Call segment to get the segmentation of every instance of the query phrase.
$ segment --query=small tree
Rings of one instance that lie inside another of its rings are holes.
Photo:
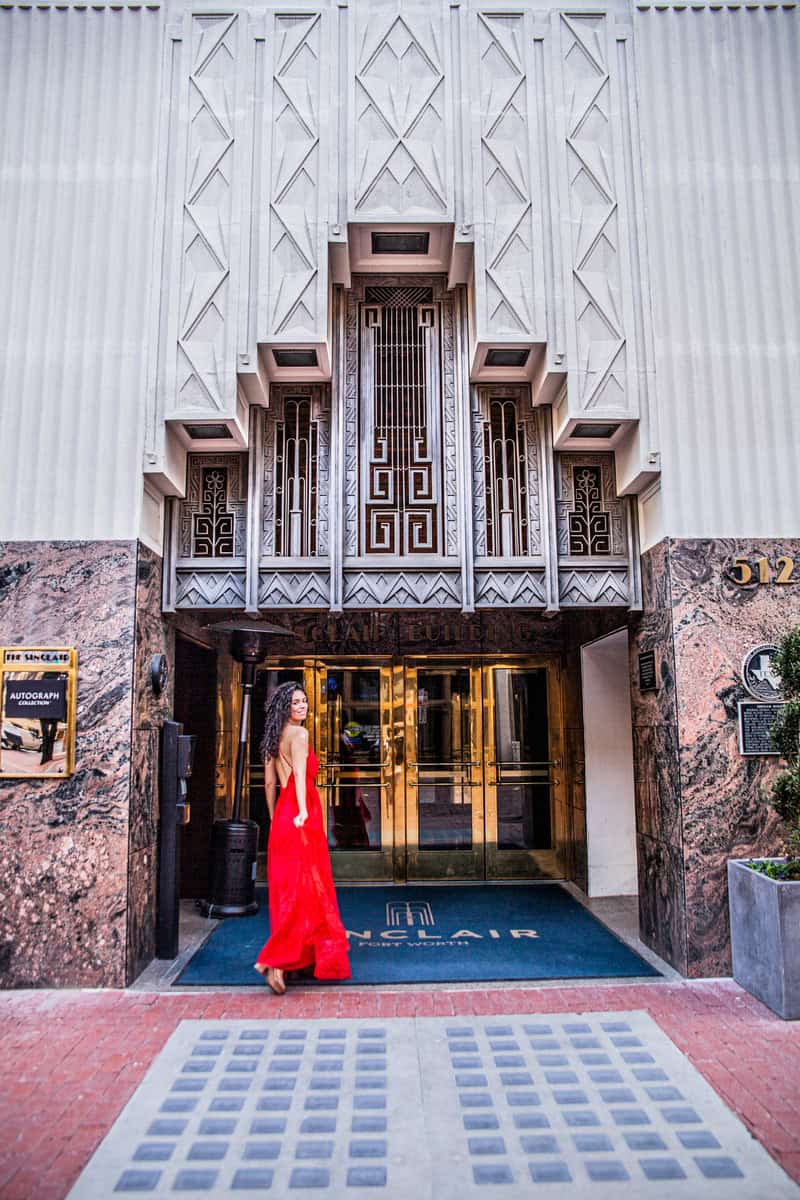
[[[785,823],[787,831],[787,851],[791,861],[787,865],[793,877],[800,878],[800,625],[786,634],[781,641],[774,662],[775,668],[781,677],[786,703],[780,716],[772,728],[773,743],[788,763],[788,769],[780,774],[772,785],[773,806]]]

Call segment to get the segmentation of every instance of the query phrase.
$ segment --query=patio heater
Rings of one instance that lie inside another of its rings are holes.
[[[210,884],[209,900],[199,901],[200,910],[209,917],[247,916],[259,911],[255,897],[255,883],[258,842],[258,825],[254,820],[241,820],[241,799],[245,766],[247,759],[251,704],[256,669],[266,656],[270,635],[293,636],[291,631],[278,626],[265,624],[240,624],[234,620],[207,627],[211,630],[230,634],[230,652],[234,660],[242,664],[242,698],[232,814],[229,819],[215,821],[212,826]]]

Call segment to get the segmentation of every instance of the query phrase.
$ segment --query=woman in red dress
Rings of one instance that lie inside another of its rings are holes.
[[[307,695],[300,685],[291,681],[277,688],[267,705],[262,752],[264,757],[266,799],[271,818],[267,871],[271,932],[254,965],[276,995],[286,992],[284,973],[312,966],[317,979],[347,979],[350,975],[347,937],[339,914],[322,817],[321,801],[315,785],[318,763],[303,725],[308,713]],[[277,783],[281,784],[277,806],[275,800]]]

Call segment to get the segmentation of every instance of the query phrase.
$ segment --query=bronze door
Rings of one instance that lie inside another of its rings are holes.
[[[394,754],[392,731],[392,668],[387,664],[318,663],[316,678],[315,722],[320,761],[318,785],[322,799],[333,871],[336,880],[393,880],[395,846],[393,788]]]
[[[555,663],[546,660],[539,663],[493,663],[483,668],[486,820],[486,878],[563,878],[561,819],[565,808],[562,786],[562,731],[559,670]]]
[[[271,687],[287,678],[302,680],[310,698],[308,730],[320,761],[318,783],[334,875],[338,882],[443,879],[563,878],[563,834],[562,729],[559,668],[553,660],[428,659],[307,661],[292,666],[286,661],[259,671],[254,712],[258,711]],[[251,815],[266,825],[263,809],[263,768],[256,749],[251,764]]]
[[[406,660],[405,671],[406,770],[405,781],[407,848],[406,875],[408,879],[445,878],[475,879],[484,877],[484,806],[482,768],[481,689],[480,669],[469,661]]]

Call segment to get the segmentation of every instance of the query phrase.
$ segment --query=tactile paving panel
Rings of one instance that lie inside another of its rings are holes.
[[[798,1199],[800,1190],[777,1166],[646,1013],[505,1017],[501,1018],[182,1022],[70,1193],[70,1200],[97,1200],[98,1196],[236,1197],[263,1192],[278,1197],[381,1197],[449,1198],[545,1195],[606,1200],[620,1197],[750,1200],[757,1196]]]

